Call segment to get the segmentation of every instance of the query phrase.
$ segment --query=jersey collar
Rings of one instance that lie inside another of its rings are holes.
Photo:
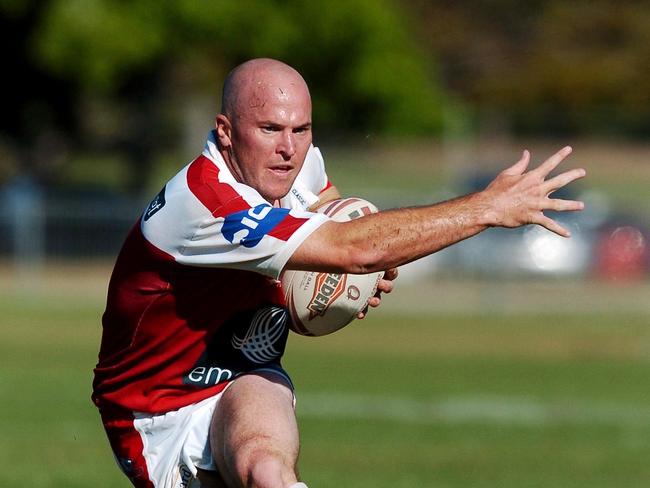
[[[216,140],[216,130],[211,130],[208,135],[202,154],[204,156],[211,160],[219,169],[219,180],[223,182],[236,182],[235,178],[232,174],[221,154],[220,154]]]

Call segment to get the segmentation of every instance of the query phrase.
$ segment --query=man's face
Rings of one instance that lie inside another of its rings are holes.
[[[242,98],[238,105],[239,109],[232,119],[230,162],[237,177],[244,183],[256,189],[267,201],[272,202],[285,196],[289,191],[303,164],[312,139],[311,126],[311,102],[308,90],[304,84],[279,81],[273,83],[261,84],[247,91],[247,96]]]

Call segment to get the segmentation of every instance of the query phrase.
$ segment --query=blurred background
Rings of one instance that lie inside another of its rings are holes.
[[[0,0],[0,20],[5,84],[0,122],[0,285],[0,349],[6,359],[0,367],[0,459],[6,460],[0,483],[7,486],[28,478],[32,486],[126,486],[114,466],[88,395],[101,329],[100,318],[112,263],[129,228],[167,179],[199,153],[219,108],[222,81],[232,66],[252,57],[276,57],[296,67],[309,83],[314,103],[314,142],[324,154],[330,178],[343,194],[362,196],[385,208],[438,201],[480,189],[528,148],[536,165],[565,144],[575,149],[563,168],[585,167],[589,177],[563,191],[561,197],[584,199],[586,211],[557,217],[574,235],[568,241],[537,227],[514,230],[494,229],[403,268],[397,291],[367,320],[325,339],[294,338],[287,357],[306,396],[297,409],[304,427],[304,472],[320,486],[647,486],[650,472],[643,462],[650,452],[650,397],[646,394],[650,329],[650,1],[373,0],[321,1],[275,0],[134,0]],[[400,385],[398,399],[387,397],[386,381]],[[35,459],[23,455],[36,449],[44,468],[34,474]],[[374,364],[397,361],[377,374]]]

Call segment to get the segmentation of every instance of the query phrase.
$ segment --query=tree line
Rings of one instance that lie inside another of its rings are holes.
[[[532,1],[362,0],[305,1],[293,0],[0,0],[0,34],[6,50],[5,71],[14,82],[6,91],[0,121],[0,180],[25,171],[47,182],[59,180],[70,155],[78,152],[116,154],[130,165],[126,185],[133,190],[141,189],[159,153],[176,148],[191,124],[193,110],[209,114],[218,112],[219,88],[229,68],[246,59],[261,56],[278,57],[299,69],[309,83],[314,101],[314,122],[320,135],[365,134],[437,137],[459,122],[468,131],[476,130],[495,114],[514,134],[607,134],[643,137],[650,128],[650,10],[644,1]]]

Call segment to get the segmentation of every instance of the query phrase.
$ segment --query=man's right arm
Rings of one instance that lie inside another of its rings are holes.
[[[348,222],[327,222],[307,238],[295,251],[284,268],[291,269],[335,272],[366,273],[393,268],[435,252],[474,235],[491,226],[516,227],[528,224],[538,224],[564,237],[569,237],[569,232],[544,214],[545,210],[562,211],[582,210],[583,202],[548,198],[552,192],[585,175],[584,169],[574,169],[548,179],[548,175],[570,154],[571,148],[565,147],[533,170],[526,172],[530,157],[527,150],[518,162],[498,175],[485,190],[434,205],[385,211]]]

